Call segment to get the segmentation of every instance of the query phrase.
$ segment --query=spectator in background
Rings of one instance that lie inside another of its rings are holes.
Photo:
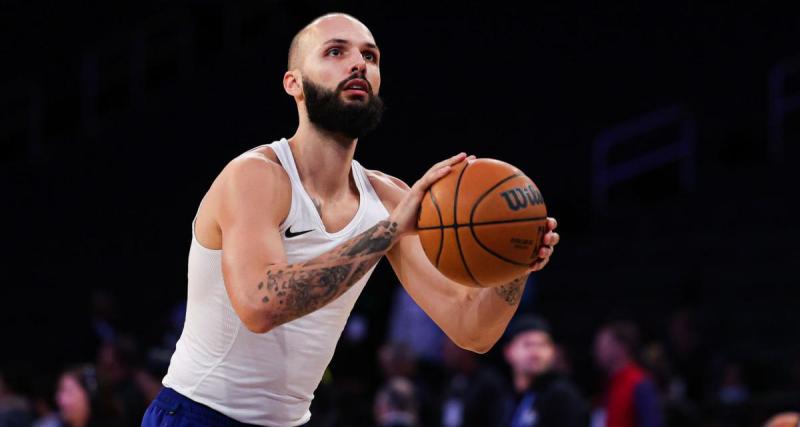
[[[388,340],[393,343],[404,344],[413,352],[416,359],[420,362],[441,365],[441,349],[446,338],[444,333],[416,303],[401,286],[395,286],[389,321],[389,333]]]
[[[56,394],[56,401],[60,411],[62,423],[66,427],[110,427],[117,426],[119,417],[109,399],[106,399],[100,389],[95,368],[89,364],[66,370],[60,377]]]
[[[598,364],[608,376],[608,382],[602,401],[602,407],[595,411],[592,418],[592,427],[659,427],[663,425],[658,395],[654,384],[643,369],[636,363],[635,358],[639,340],[639,332],[635,324],[628,322],[615,322],[606,325],[598,331],[595,341],[595,357]]]
[[[742,366],[736,362],[729,362],[724,367],[722,379],[718,393],[718,401],[723,405],[737,405],[745,403],[749,397],[749,388],[745,380]]]
[[[92,331],[96,340],[100,343],[109,343],[114,342],[118,334],[116,326],[117,311],[115,298],[109,290],[99,289],[92,292],[91,298],[92,316],[91,321]]]
[[[31,396],[31,400],[35,419],[30,427],[61,427],[61,422],[59,418],[54,400],[54,389],[53,378],[49,375],[39,373],[34,377]]]
[[[386,343],[378,350],[378,360],[383,376],[388,380],[395,377],[416,378],[416,359],[411,349],[406,344]]]
[[[442,407],[441,426],[446,427],[472,427],[495,426],[499,425],[503,422],[509,411],[510,397],[506,390],[502,377],[489,366],[480,366],[477,354],[461,349],[449,340],[445,340],[442,353],[445,366],[451,376],[447,386]]]
[[[438,411],[439,405],[434,396],[440,396],[440,382],[438,378],[420,374],[414,352],[407,345],[399,343],[387,343],[380,348],[378,354],[378,360],[385,383],[389,384],[394,378],[405,378],[412,384],[415,396],[417,421],[422,425],[427,426],[437,424],[440,418]]]
[[[408,380],[404,378],[397,377],[392,379],[383,387],[377,392],[375,400],[374,409],[375,420],[378,427],[413,427],[418,426],[417,413],[417,409],[418,405],[416,401],[413,384]]]
[[[21,375],[14,375],[15,368],[7,369],[0,373],[0,426],[5,427],[29,426],[31,421],[30,405],[27,399],[21,394],[20,385]]]
[[[134,374],[133,378],[139,393],[142,395],[144,402],[152,402],[156,397],[162,388],[161,380],[166,372],[166,368],[149,360],[146,365],[137,369]]]
[[[661,398],[662,404],[663,421],[666,426],[685,427],[698,427],[702,425],[701,414],[695,403],[688,399],[686,391],[686,383],[679,373],[676,373],[675,367],[669,358],[663,344],[659,342],[653,342],[644,347],[640,353],[642,366],[646,369]]]
[[[701,402],[708,391],[704,389],[704,384],[708,379],[709,367],[707,349],[703,346],[702,327],[695,310],[688,308],[683,308],[676,311],[670,316],[667,333],[666,349],[668,358],[673,366],[669,387],[670,397],[674,400],[687,399],[692,402]]]
[[[113,399],[113,403],[119,413],[120,426],[137,427],[141,425],[141,419],[149,401],[145,402],[144,395],[138,386],[134,377],[135,369],[139,365],[138,349],[133,339],[122,335],[118,335],[116,341],[103,343],[98,350],[96,367],[98,381],[102,389],[107,391],[110,398]]]
[[[504,356],[511,368],[514,389],[518,397],[510,422],[511,427],[551,427],[558,426],[571,427],[586,426],[588,422],[587,406],[576,388],[561,374],[555,370],[556,350],[548,323],[543,319],[529,315],[523,315],[512,322],[506,333],[507,342],[504,348]]]

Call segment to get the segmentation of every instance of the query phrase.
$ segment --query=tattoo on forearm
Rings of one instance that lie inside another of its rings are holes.
[[[384,251],[390,246],[393,235],[396,233],[397,227],[397,223],[391,223],[385,229],[368,234],[369,233],[363,233],[362,238],[357,240],[353,246],[344,252],[344,256],[355,256]]]
[[[370,260],[366,260],[357,265],[354,270],[353,275],[360,278],[361,277],[375,264]]]
[[[302,316],[320,308],[343,293],[363,276],[384,254],[391,244],[397,231],[397,224],[389,221],[381,221],[373,227],[342,245],[338,249],[303,263],[292,264],[276,270],[269,269],[266,274],[266,280],[259,282],[257,286],[262,303],[277,303],[275,310],[271,310],[272,323],[277,325]]]
[[[518,304],[524,290],[524,285],[528,276],[527,274],[517,278],[507,284],[496,287],[495,290],[496,294],[502,298],[506,302],[511,306]]]

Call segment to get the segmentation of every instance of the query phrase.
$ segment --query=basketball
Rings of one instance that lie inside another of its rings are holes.
[[[453,167],[450,173],[432,185],[423,197],[418,222],[418,233],[425,253],[433,265],[448,278],[461,284],[474,287],[490,287],[504,284],[523,274],[537,258],[543,236],[546,232],[546,209],[541,193],[533,181],[518,169],[507,163],[492,159],[479,159],[463,162]]]

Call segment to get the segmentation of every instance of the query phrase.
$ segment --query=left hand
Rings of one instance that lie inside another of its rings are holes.
[[[547,219],[547,231],[542,238],[542,245],[539,250],[539,257],[531,266],[528,272],[533,272],[541,270],[548,262],[554,250],[555,245],[559,244],[560,238],[558,233],[554,232],[557,226],[557,222],[555,218],[549,217]]]

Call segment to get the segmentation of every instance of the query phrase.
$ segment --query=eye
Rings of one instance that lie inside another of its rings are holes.
[[[377,55],[376,55],[372,52],[366,52],[362,55],[365,60],[372,62],[377,62]]]
[[[342,53],[341,49],[336,47],[329,49],[326,53],[327,56],[340,56]]]

